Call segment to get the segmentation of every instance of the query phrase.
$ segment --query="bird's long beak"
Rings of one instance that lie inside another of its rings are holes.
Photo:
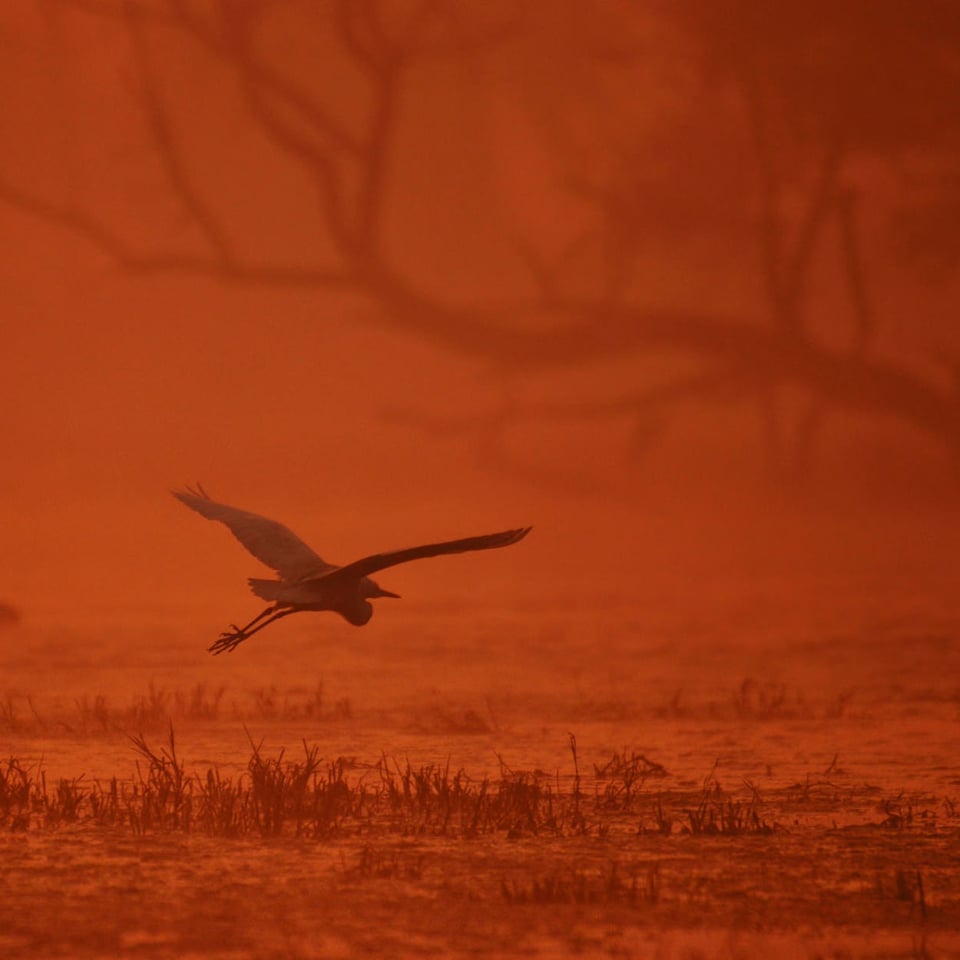
[[[378,592],[375,597],[381,597],[390,598],[401,599],[400,595],[383,589],[383,588],[378,587]]]

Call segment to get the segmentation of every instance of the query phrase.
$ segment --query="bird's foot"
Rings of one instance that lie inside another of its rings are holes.
[[[236,648],[241,642],[247,638],[247,634],[235,624],[231,624],[231,630],[223,632],[218,639],[208,647],[208,651],[214,655],[218,655],[224,652],[230,652]]]

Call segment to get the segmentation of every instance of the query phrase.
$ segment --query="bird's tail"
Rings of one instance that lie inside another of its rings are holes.
[[[280,599],[280,591],[285,585],[283,581],[254,578],[249,578],[248,583],[253,593],[257,596],[265,600],[272,601],[276,601]]]

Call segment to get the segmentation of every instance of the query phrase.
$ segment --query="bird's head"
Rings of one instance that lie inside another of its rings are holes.
[[[400,599],[400,595],[383,589],[373,580],[365,577],[362,581],[361,588],[362,596],[367,599],[382,598],[393,598]]]

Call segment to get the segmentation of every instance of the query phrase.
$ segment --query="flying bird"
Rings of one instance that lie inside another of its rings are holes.
[[[334,611],[355,626],[367,624],[373,613],[371,598],[400,598],[397,594],[381,588],[369,575],[396,565],[421,558],[509,546],[523,539],[532,528],[528,527],[450,541],[429,544],[371,555],[343,566],[328,563],[284,525],[259,515],[216,502],[199,485],[172,493],[178,500],[207,519],[223,522],[248,551],[279,574],[279,579],[250,578],[248,582],[253,594],[272,603],[242,628],[233,623],[208,649],[215,655],[235,649],[239,644],[275,621],[300,611]]]

